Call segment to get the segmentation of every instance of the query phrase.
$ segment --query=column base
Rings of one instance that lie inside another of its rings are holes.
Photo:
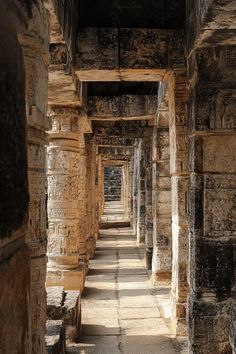
[[[152,262],[153,252],[153,248],[146,248],[145,254],[146,268],[147,270],[151,270],[152,268]]]
[[[187,298],[187,293],[185,294],[184,292],[184,297],[182,301],[183,302],[178,301],[174,292],[172,290],[171,297],[171,319],[174,332],[177,336],[184,337],[188,335],[187,320],[186,321],[187,302],[186,304]]]
[[[68,270],[56,269],[48,268],[47,273],[46,287],[57,286],[62,286],[67,290],[79,290],[82,292],[84,288],[85,280],[86,270],[84,266],[81,266],[77,268],[72,270]]]
[[[152,273],[151,280],[152,285],[156,286],[160,282],[170,282],[171,280],[171,272],[169,271],[161,271],[163,272],[158,272]]]

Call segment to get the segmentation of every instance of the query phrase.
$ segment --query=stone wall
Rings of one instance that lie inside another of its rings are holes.
[[[232,73],[235,69],[235,47],[222,47],[200,49],[192,55],[190,63],[191,87],[189,104],[190,142],[190,177],[189,200],[190,228],[190,286],[189,309],[190,351],[197,353],[231,353],[231,347],[229,342],[231,306],[235,306],[234,300],[235,274],[235,232],[236,228],[235,219],[235,190],[236,186],[235,133],[235,112],[236,106],[235,95],[236,81]]]
[[[171,190],[170,167],[170,152],[169,129],[169,122],[168,83],[160,83],[158,93],[158,108],[156,120],[153,132],[153,156],[152,160],[153,164],[153,196],[153,247],[152,270],[152,278],[154,282],[165,280],[170,280],[171,276],[172,258],[172,241],[171,218]]]
[[[105,202],[114,201],[121,201],[121,194],[122,172],[122,168],[118,166],[109,166],[104,168],[104,194]]]
[[[4,51],[0,57],[2,74],[1,79],[2,97],[0,117],[2,127],[1,148],[1,185],[5,188],[1,191],[0,230],[1,240],[0,244],[1,302],[1,315],[0,324],[2,329],[0,336],[0,346],[3,353],[45,353],[44,335],[45,329],[45,275],[46,269],[45,258],[46,246],[45,185],[45,170],[44,147],[46,140],[45,130],[48,126],[46,117],[47,91],[48,29],[47,15],[42,1],[37,1],[11,1],[10,6],[3,1],[0,6],[1,28],[0,41]],[[28,159],[27,156],[27,147],[28,143]]]

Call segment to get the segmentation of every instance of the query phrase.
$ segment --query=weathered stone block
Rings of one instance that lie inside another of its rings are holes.
[[[80,332],[81,320],[81,295],[80,291],[71,291],[67,290],[65,296],[65,300],[63,306],[63,317],[65,322],[66,328],[66,337],[72,340],[78,340],[79,332]]]
[[[216,238],[229,236],[228,237],[236,236],[236,232],[235,203],[236,179],[234,176],[222,175],[206,175],[205,178],[204,205],[204,233],[205,237],[209,237]]]
[[[82,292],[84,288],[85,274],[85,268],[83,264],[80,268],[81,269],[66,270],[54,269],[48,268],[46,286],[50,287],[53,286],[62,286],[67,290],[79,290]]]
[[[65,342],[65,328],[62,320],[49,320],[46,322],[46,326],[47,332],[45,337],[47,352],[49,354],[64,354],[66,353]]]
[[[235,354],[236,352],[236,304],[233,302],[232,301],[231,308],[230,325],[230,335],[229,337],[232,350],[233,354]]]
[[[157,163],[157,175],[158,177],[162,177],[162,176],[164,177],[169,176],[170,172],[170,162],[165,160],[166,161],[158,162]]]
[[[172,222],[179,226],[181,225],[183,226],[187,224],[187,200],[188,184],[189,180],[188,177],[178,176],[172,176],[171,179],[171,184],[172,188],[171,193],[172,218]]]
[[[2,353],[27,353],[31,352],[30,345],[30,264],[30,254],[27,246],[23,246],[11,257],[1,263],[0,270],[1,287],[0,306],[1,310],[0,323],[0,347]]]
[[[188,311],[190,328],[189,334],[190,338],[190,352],[193,353],[212,354],[219,353],[226,354],[230,354],[232,351],[229,341],[230,313],[230,302],[224,302],[216,303],[206,302],[199,300],[194,300],[190,298]]]
[[[100,69],[116,69],[118,66],[118,30],[110,28],[84,28],[79,31],[78,35],[77,46],[78,54],[77,61],[79,68]]]
[[[215,293],[218,299],[221,299],[230,296],[235,284],[235,271],[236,267],[234,254],[236,254],[236,244],[232,240],[226,241],[212,241],[204,239],[195,239],[195,247],[196,253],[195,258],[195,268],[193,276],[193,281],[195,292],[208,292]]]
[[[53,320],[58,320],[62,318],[62,307],[64,300],[65,296],[64,289],[62,286],[55,286],[51,287],[47,287],[46,289],[47,295],[47,315],[48,319]]]

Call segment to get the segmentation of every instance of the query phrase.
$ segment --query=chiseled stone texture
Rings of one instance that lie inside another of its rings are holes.
[[[190,177],[189,200],[190,230],[190,285],[189,308],[189,325],[190,353],[231,353],[233,348],[230,344],[229,337],[232,342],[231,309],[234,303],[235,275],[236,266],[235,262],[236,248],[235,237],[236,233],[235,214],[236,169],[235,150],[235,93],[236,81],[232,71],[234,67],[235,47],[219,47],[199,49],[190,59],[189,64],[190,74],[192,79],[189,106],[190,132],[194,133],[190,139]]]
[[[1,329],[0,334],[0,347],[2,353],[19,353],[26,354],[31,353],[31,334],[30,329],[31,325],[30,310],[31,312],[30,293],[30,255],[28,246],[23,246],[6,260],[1,263],[0,270],[1,287],[0,306],[1,309],[0,324]]]
[[[45,339],[47,350],[47,354],[64,354],[66,353],[65,344],[65,327],[62,320],[47,320],[46,325],[47,332],[46,333]]]
[[[122,168],[118,166],[108,166],[104,168],[104,182],[105,186],[104,195],[105,201],[113,201],[117,200],[117,201],[121,200],[121,180]]]
[[[47,149],[48,159],[47,173],[48,183],[48,217],[49,221],[48,236],[48,263],[47,286],[60,285],[65,287],[65,289],[83,289],[85,272],[87,265],[86,226],[84,222],[85,206],[86,154],[84,143],[83,131],[79,131],[79,113],[78,109],[58,108],[53,111],[51,118],[52,122],[52,129],[49,133],[50,142]]]
[[[47,116],[48,82],[49,35],[48,16],[47,12],[42,1],[38,1],[36,6],[32,6],[32,14],[33,18],[29,21],[27,33],[20,36],[20,41],[23,51],[24,60],[26,75],[26,102],[27,124],[28,162],[28,173],[29,193],[30,197],[29,204],[29,214],[27,235],[26,240],[31,250],[31,297],[32,309],[31,313],[32,347],[32,353],[45,353],[45,344],[44,340],[46,316],[45,282],[46,276],[46,244],[47,240],[46,225],[46,195],[45,191],[46,179],[46,161],[45,146],[47,142],[46,130],[50,128]]]
[[[1,134],[0,163],[0,261],[0,280],[1,284],[0,307],[0,328],[0,349],[2,353],[20,353],[24,354],[31,353],[31,328],[30,277],[30,254],[29,249],[25,242],[29,196],[27,178],[26,118],[25,105],[25,72],[22,51],[17,38],[17,31],[26,31],[24,19],[27,23],[32,4],[26,5],[25,1],[20,2],[12,1],[10,10],[8,2],[3,1],[0,5],[0,20],[1,24],[0,37],[0,44],[2,48],[0,55],[1,72],[0,77],[0,114]]]

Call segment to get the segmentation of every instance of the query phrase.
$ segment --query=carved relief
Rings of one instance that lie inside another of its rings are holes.
[[[47,150],[47,154],[48,158],[47,163],[48,170],[57,170],[61,172],[67,172],[69,173],[78,172],[79,164],[79,156],[78,152],[68,151],[64,150],[60,150],[56,147],[51,146]]]
[[[236,236],[236,202],[235,198],[236,190],[236,181],[235,177],[217,176],[206,176],[205,183],[206,188],[204,195],[205,200],[204,217],[204,233],[206,237],[217,237]]]
[[[79,195],[78,182],[79,184],[79,177],[77,176],[55,175],[49,175],[48,178],[48,197],[50,200],[67,201],[73,201],[78,199]]]

